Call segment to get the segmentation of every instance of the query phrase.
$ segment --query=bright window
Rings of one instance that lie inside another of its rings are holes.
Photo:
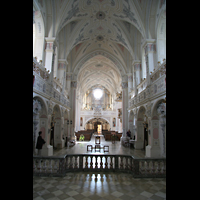
[[[95,89],[93,92],[93,94],[96,100],[98,100],[102,97],[103,93],[104,92],[100,89]]]

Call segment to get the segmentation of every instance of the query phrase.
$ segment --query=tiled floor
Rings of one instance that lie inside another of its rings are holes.
[[[73,173],[67,173],[65,177],[33,177],[33,200],[44,200],[42,199],[50,200],[133,200],[162,200],[166,199],[166,178],[133,178],[132,175],[124,173],[108,173],[102,172],[98,173],[77,172]]]
[[[109,152],[103,152],[103,149],[100,150],[100,152],[95,152],[94,148],[92,152],[92,153],[113,154],[122,154],[131,155],[135,157],[136,158],[144,158],[145,156],[145,151],[143,150],[137,150],[132,147],[125,147],[119,142],[121,141],[115,141],[115,145],[114,143],[113,145],[111,141],[105,141],[104,137],[101,137],[101,143],[99,143],[103,146],[104,145],[109,145]],[[69,154],[90,153],[88,154],[92,154],[91,153],[89,150],[87,153],[87,145],[90,144],[95,145],[95,136],[93,135],[90,141],[86,141],[82,142],[77,141],[76,143],[77,144],[72,147],[66,147],[62,149],[58,150],[54,150],[53,153],[54,156]]]

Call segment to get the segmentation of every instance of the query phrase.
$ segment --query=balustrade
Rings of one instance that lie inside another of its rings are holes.
[[[166,73],[166,60],[164,60],[164,62],[160,65],[158,67],[152,74],[151,72],[151,83],[152,83],[158,79],[159,78]]]
[[[34,71],[41,77],[45,80],[49,80],[48,79],[50,75],[49,70],[47,71],[45,70],[47,69],[42,66],[42,63],[38,63],[36,59],[34,57],[33,59],[33,71]]]
[[[147,86],[147,82],[145,78],[137,87],[138,91],[138,94],[144,90],[145,90]]]
[[[146,159],[137,159],[132,156],[124,155],[117,155],[87,154],[77,154],[73,155],[68,155],[57,157],[49,156],[51,157],[45,157],[33,156],[33,175],[42,176],[64,176],[67,172],[80,171],[118,171],[132,173],[134,177],[166,177],[166,159],[162,158],[158,159],[144,158]]]

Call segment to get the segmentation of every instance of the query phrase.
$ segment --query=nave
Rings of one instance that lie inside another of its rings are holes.
[[[114,145],[111,141],[105,141],[105,139],[103,135],[100,137],[100,145],[108,145],[109,147],[109,152],[104,152],[102,148],[100,151],[101,152],[95,152],[94,148],[91,153],[91,151],[87,151],[87,145],[95,145],[95,135],[97,135],[96,131],[92,136],[90,141],[76,141],[76,144],[72,147],[66,147],[58,150],[54,150],[53,156],[58,156],[68,154],[80,154],[84,153],[89,154],[93,153],[102,154],[124,154],[133,156],[136,158],[145,158],[145,151],[143,150],[139,150],[135,149],[132,147],[126,147],[122,145],[120,141],[115,141]]]

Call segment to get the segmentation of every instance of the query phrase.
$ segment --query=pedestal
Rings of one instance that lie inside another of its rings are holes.
[[[160,148],[158,147],[153,147],[149,145],[147,146],[146,147],[146,153],[145,157],[150,157],[157,158],[161,157],[160,152]]]
[[[43,156],[53,156],[53,146],[49,145],[46,146],[45,144],[42,149],[41,154]]]

